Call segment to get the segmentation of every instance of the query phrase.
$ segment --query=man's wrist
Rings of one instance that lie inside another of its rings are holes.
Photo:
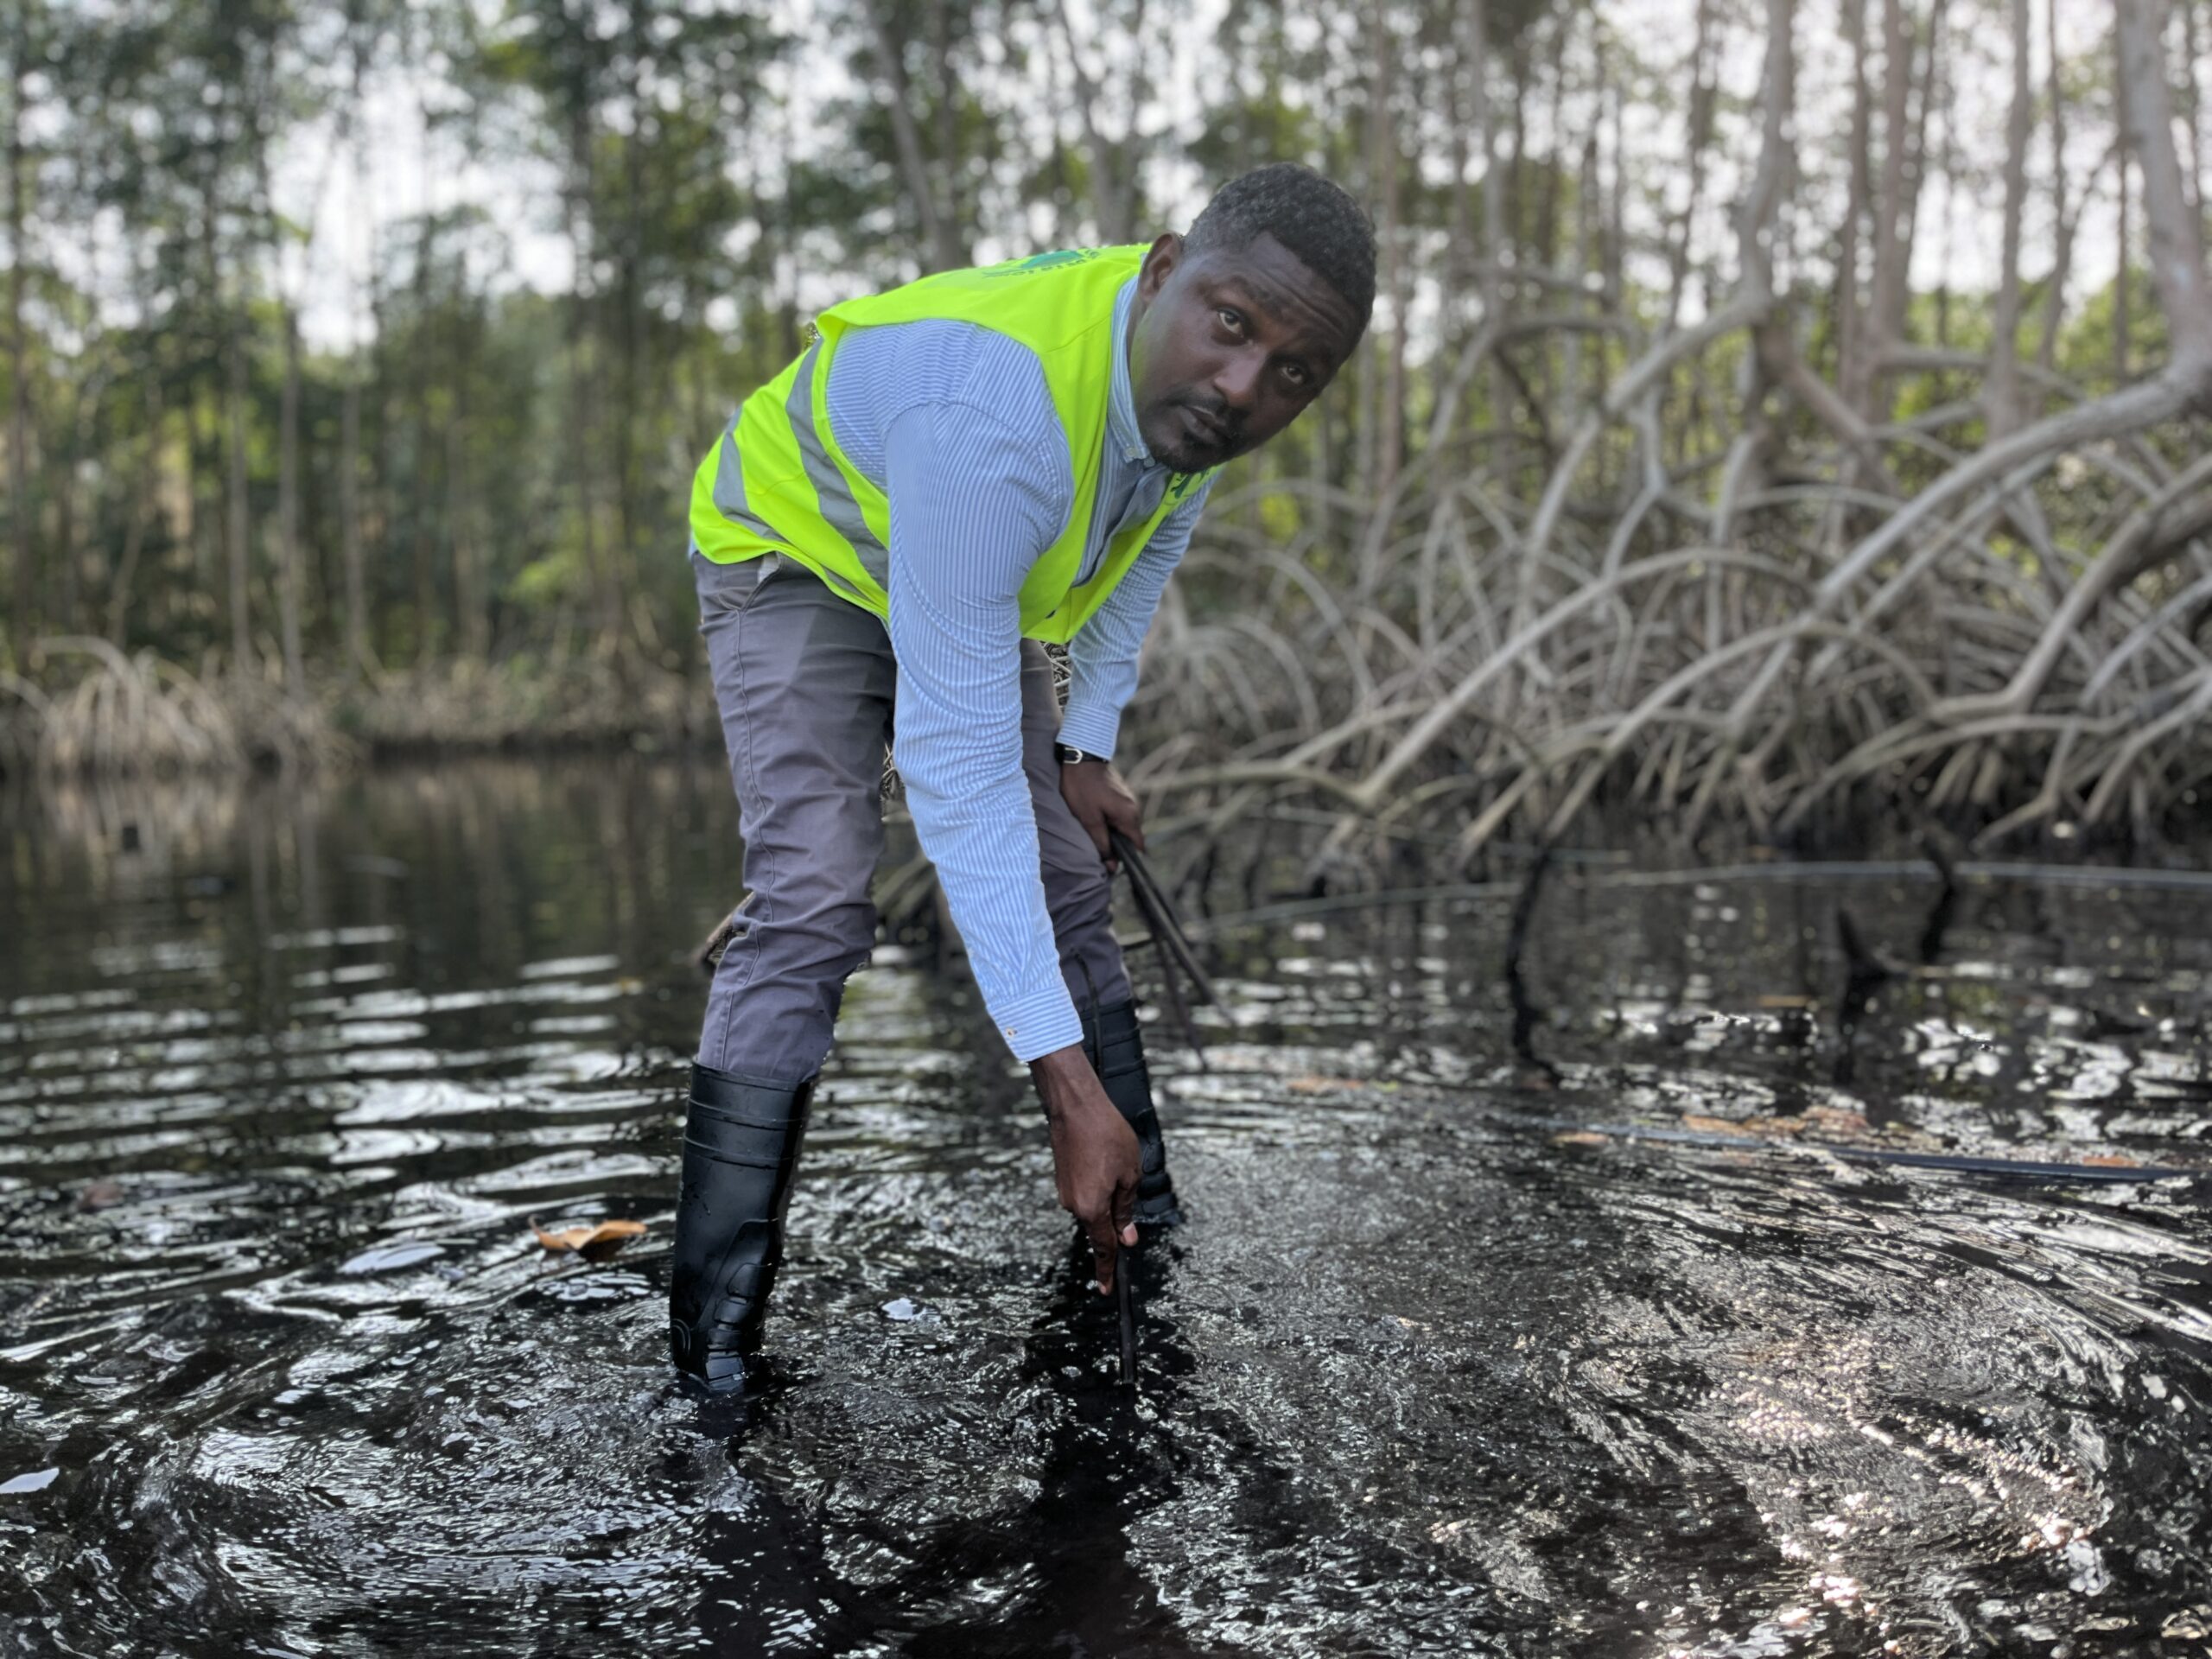
[[[1088,764],[1109,764],[1110,757],[1063,741],[1055,741],[1055,753],[1061,765],[1065,766]]]
[[[1077,1066],[1088,1068],[1088,1057],[1081,1046],[1077,1044],[1065,1046],[1036,1057],[1028,1062],[1033,1074],[1044,1078],[1072,1077]]]
[[[1049,1120],[1061,1122],[1070,1103],[1081,1099],[1084,1084],[1096,1080],[1088,1056],[1079,1045],[1072,1045],[1038,1056],[1028,1064]]]

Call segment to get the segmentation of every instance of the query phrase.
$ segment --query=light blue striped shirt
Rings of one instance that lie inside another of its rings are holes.
[[[857,329],[840,340],[824,396],[832,428],[843,454],[889,498],[889,633],[898,664],[894,755],[923,849],[935,864],[987,1005],[1017,1058],[1026,1061],[1080,1040],[1080,1026],[1062,977],[1040,875],[1039,841],[1021,755],[1019,592],[1036,561],[1058,537],[1075,505],[1068,448],[1038,358],[1027,346],[978,324],[933,320]],[[1208,491],[1202,487],[1162,522],[1120,584],[1070,643],[1071,680],[1061,740],[1096,754],[1113,753],[1122,712],[1135,690],[1139,651],[1168,576],[1183,555]],[[1156,511],[1173,472],[1152,458],[1139,433],[1126,349],[1135,278],[1116,299],[1114,362],[1101,476],[1080,576],[1088,579],[1114,534]]]

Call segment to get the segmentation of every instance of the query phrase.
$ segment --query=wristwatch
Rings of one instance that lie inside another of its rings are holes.
[[[1075,765],[1089,762],[1104,762],[1108,757],[1090,753],[1072,745],[1055,741],[1055,752],[1059,761],[1063,766]]]

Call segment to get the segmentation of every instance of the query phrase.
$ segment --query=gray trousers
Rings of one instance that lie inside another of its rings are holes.
[[[791,1085],[814,1075],[827,1052],[847,976],[868,958],[878,920],[869,890],[884,842],[880,787],[893,732],[897,667],[886,626],[875,615],[838,597],[802,565],[772,556],[728,567],[691,555],[707,650],[739,806],[747,893],[710,990],[698,1052],[700,1062],[757,1084]],[[1039,837],[1043,884],[1065,976],[1078,1009],[1118,1005],[1132,994],[1120,949],[1110,930],[1110,881],[1095,847],[1060,796],[1054,745],[1061,710],[1043,646],[1023,640],[1020,678],[1024,760]]]

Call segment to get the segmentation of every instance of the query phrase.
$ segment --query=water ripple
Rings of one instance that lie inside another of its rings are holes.
[[[810,1131],[773,1340],[785,1385],[731,1433],[670,1390],[661,1347],[683,1076],[700,992],[683,955],[735,890],[720,769],[630,766],[387,775],[226,818],[232,836],[142,871],[18,823],[0,928],[27,944],[0,965],[0,1607],[14,1651],[1236,1655],[1731,1656],[2181,1655],[2212,1624],[2212,1188],[2183,1179],[2082,1187],[1993,1181],[1923,1161],[1942,1155],[2212,1169],[2212,894],[2149,881],[2035,883],[1978,872],[1938,925],[1911,870],[1596,872],[1548,896],[1517,1010],[1496,974],[1505,915],[1496,893],[1342,912],[1306,903],[1210,933],[1223,1006],[1198,1012],[1205,1067],[1159,1022],[1151,1039],[1189,1224],[1142,1252],[1141,1391],[1116,1389],[1111,1318],[1082,1287],[1034,1105],[963,983],[911,943],[855,980]],[[531,1224],[639,1219],[646,1235],[611,1262],[548,1255]],[[1878,983],[1849,976],[1832,926],[1842,905],[1882,957]]]

